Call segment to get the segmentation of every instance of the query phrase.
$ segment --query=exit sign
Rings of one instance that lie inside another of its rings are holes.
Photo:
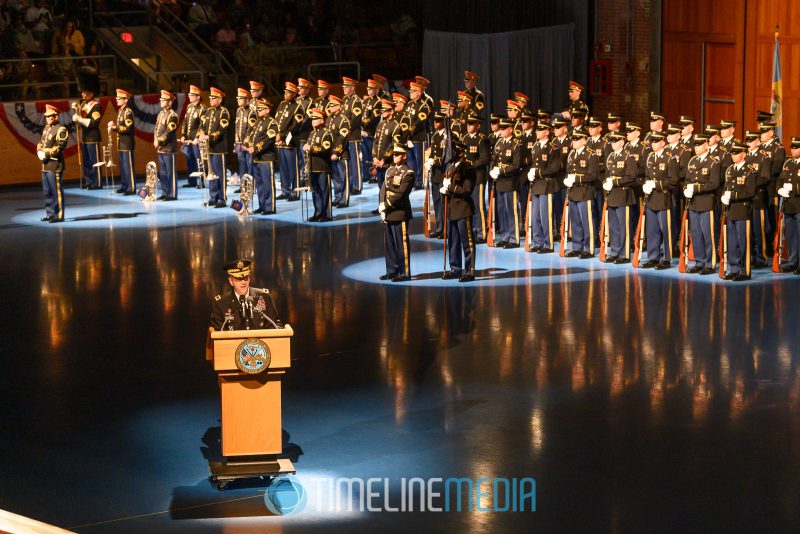
[[[128,32],[124,32],[120,34],[121,40],[121,41],[125,43],[132,43],[134,39],[132,33]]]

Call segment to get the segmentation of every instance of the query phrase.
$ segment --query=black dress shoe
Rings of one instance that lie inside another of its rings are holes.
[[[134,195],[137,193],[134,191],[125,191],[123,194],[123,196],[129,196]]]
[[[391,279],[391,282],[404,282],[409,281],[412,279],[410,277],[401,275],[398,275]]]
[[[167,195],[163,194],[161,196],[157,197],[157,200],[162,201],[167,199],[168,198]]]
[[[734,279],[733,280],[733,281],[738,282],[746,281],[751,279],[751,277],[750,276],[743,273],[738,273]]]
[[[733,280],[738,276],[738,273],[732,273],[732,272],[726,274],[723,279],[728,281]]]
[[[585,259],[589,259],[594,257],[594,255],[588,252],[583,252],[579,254],[579,259],[583,260]]]
[[[308,218],[308,221],[311,222],[315,222],[319,220],[320,218],[319,214]]]
[[[620,265],[629,263],[630,261],[628,258],[624,257],[618,257],[614,259],[614,264]]]
[[[50,221],[53,217],[54,216],[46,216],[39,219],[43,222],[46,222]],[[791,272],[791,269],[790,270]]]
[[[701,270],[699,274],[702,275],[710,275],[715,273],[715,270],[709,267],[706,267]]]
[[[780,268],[780,272],[783,273],[790,273],[794,272],[795,268],[793,267],[787,266],[783,266]]]
[[[800,267],[796,268],[793,272],[794,275],[800,275]]]
[[[90,186],[88,184],[84,184],[79,187],[82,189],[88,189]]]
[[[379,215],[380,213],[381,212],[377,209],[375,209],[370,212],[374,215]]]
[[[687,274],[696,274],[700,273],[702,269],[698,266],[695,266],[686,270]]]
[[[500,241],[496,241],[494,245],[495,248],[505,248],[505,247],[507,244],[507,242]]]
[[[267,215],[272,215],[276,214],[276,211],[274,210],[270,210],[272,211],[262,211],[262,213],[260,214]]]
[[[264,214],[264,212],[261,208],[257,209],[252,212],[253,214],[257,214],[259,215]]]
[[[383,281],[387,280],[391,280],[395,275],[386,273],[388,274],[379,275],[379,279]]]
[[[85,188],[88,190],[97,190],[101,189],[101,186],[97,185],[92,185]]]
[[[300,200],[300,198],[299,196],[295,196],[287,199],[288,202],[292,202]]]
[[[539,254],[547,254],[552,253],[555,251],[551,248],[546,247],[542,247],[536,252]]]
[[[335,207],[340,208],[345,208],[349,207],[349,203],[343,203],[341,202],[337,204],[336,203]]]
[[[486,243],[486,239],[482,238],[479,238],[475,240],[475,244],[484,244]]]
[[[754,269],[760,269],[768,267],[768,265],[766,262],[762,261],[758,260],[760,261],[754,262],[752,263],[751,268]]]
[[[540,247],[536,246],[532,247],[532,248],[530,252],[533,252],[538,253],[540,249]]]
[[[446,280],[452,279],[460,277],[460,273],[455,273],[451,271],[450,272],[444,273],[441,277],[441,279]]]
[[[177,197],[173,196],[169,196],[164,199],[166,201],[176,201],[177,199]]]
[[[64,222],[64,219],[62,218],[58,218],[52,217],[54,218],[49,219],[48,223],[52,224]]]
[[[124,188],[120,188],[115,191],[115,192],[119,194],[121,194],[125,193],[126,189]]]
[[[564,255],[569,258],[579,257],[581,254],[581,252],[577,250],[571,250]]]
[[[512,249],[519,248],[520,245],[517,243],[506,243],[503,248],[508,249]]]
[[[672,268],[670,263],[665,261],[661,261],[655,266],[655,270],[664,270]]]
[[[357,195],[361,195],[362,193],[362,191],[355,190],[351,190],[351,195],[355,196]]]
[[[225,201],[221,200],[218,200],[215,205],[215,208],[225,208],[226,206],[226,205]]]
[[[318,220],[318,222],[330,222],[334,219],[327,217],[320,217]]]
[[[276,197],[276,200],[284,200],[288,198],[285,195],[281,194]]]
[[[615,260],[619,257],[615,256],[607,256],[605,260],[600,260],[603,261],[605,263],[614,263],[614,259]]]
[[[475,275],[465,274],[459,278],[459,283],[471,282],[475,280]]]
[[[639,268],[643,269],[654,268],[659,263],[655,260],[648,260],[648,261],[639,265]]]
[[[197,187],[197,184],[195,183],[188,183],[181,186],[183,188],[193,188]]]

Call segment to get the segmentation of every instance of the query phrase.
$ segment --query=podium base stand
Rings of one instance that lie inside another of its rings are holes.
[[[227,458],[220,461],[209,461],[209,468],[212,473],[210,479],[217,485],[217,489],[222,490],[231,482],[238,479],[261,477],[275,477],[282,474],[292,474],[297,473],[290,459],[278,458],[272,456],[258,457]]]

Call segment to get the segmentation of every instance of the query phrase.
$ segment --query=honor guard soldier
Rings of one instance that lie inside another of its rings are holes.
[[[638,201],[641,201],[642,197],[641,183],[646,173],[646,155],[647,148],[641,141],[641,128],[638,124],[631,122],[626,122],[626,136],[627,142],[624,148],[628,152],[633,156],[637,163],[637,181],[634,188]],[[634,210],[632,221],[632,226],[637,227],[640,210]]]
[[[394,106],[393,102],[387,99],[382,99],[380,104],[381,114],[381,119],[376,128],[375,136],[371,156],[372,164],[375,169],[375,175],[379,189],[382,187],[388,166],[392,164],[392,150],[394,145],[400,143],[400,128],[399,124],[394,117]],[[373,214],[378,215],[378,210],[374,209]]]
[[[520,169],[519,202],[520,223],[521,225],[520,232],[524,234],[529,230],[525,226],[527,220],[527,213],[529,201],[529,181],[527,177],[531,168],[532,152],[537,136],[534,128],[535,118],[530,111],[522,111],[520,117],[520,125],[521,131],[518,139],[523,148],[523,153],[522,168]]]
[[[394,117],[400,126],[401,134],[401,142],[405,147],[409,141],[411,122],[409,117],[405,112],[406,103],[408,102],[408,98],[400,93],[392,93],[392,99],[395,106]]]
[[[42,162],[41,168],[46,214],[41,220],[51,223],[59,223],[64,221],[64,204],[62,184],[62,178],[65,167],[63,153],[66,148],[68,140],[68,133],[67,128],[58,122],[58,111],[56,107],[46,103],[46,109],[44,115],[46,124],[43,130],[41,139],[37,146],[37,155]]]
[[[673,188],[671,192],[673,198],[671,214],[672,230],[673,255],[678,255],[680,243],[674,238],[680,235],[681,229],[680,227],[685,206],[685,198],[682,193],[685,186],[685,179],[689,161],[694,155],[694,147],[686,147],[681,142],[681,136],[683,129],[679,124],[669,123],[666,130],[667,135],[665,151],[671,157],[676,159],[678,167],[678,182]]]
[[[445,126],[445,119],[444,115],[437,113],[434,116],[434,130],[425,162],[423,167],[429,181],[428,185],[434,212],[435,222],[434,231],[430,234],[429,238],[439,239],[443,237],[444,233],[444,226],[445,222],[443,218],[442,196],[439,191],[443,181],[444,170],[443,160],[445,143],[449,141]]]
[[[622,264],[630,262],[631,240],[631,207],[638,203],[633,185],[637,183],[638,167],[637,162],[630,153],[624,150],[625,138],[622,134],[616,132],[608,136],[612,150],[603,166],[606,171],[600,192],[594,192],[600,195],[605,191],[606,216],[605,227],[609,237],[605,261],[608,263]],[[663,135],[657,132],[651,139],[657,139],[663,149]],[[600,239],[605,239],[605,235],[601,235]]]
[[[674,204],[674,190],[678,187],[679,179],[679,166],[677,158],[665,149],[666,141],[663,133],[656,133],[650,136],[650,153],[647,158],[645,182],[642,187],[645,197],[645,231],[647,250],[647,262],[640,264],[640,268],[654,268],[658,270],[670,269],[671,265],[673,246],[672,234],[675,227],[672,221],[672,212]],[[679,135],[679,130],[673,133],[676,142]]]
[[[382,100],[392,100],[392,94],[387,90],[388,84],[387,78],[379,74],[372,74],[371,79],[375,80],[380,86],[379,90],[378,95]]]
[[[770,176],[770,182],[768,186],[768,192],[770,201],[768,210],[769,216],[767,231],[768,250],[773,241],[772,237],[776,224],[777,219],[778,199],[776,192],[776,185],[782,169],[785,158],[785,149],[775,135],[775,123],[768,120],[761,123],[759,127],[761,147],[762,153],[769,162]]]
[[[201,181],[199,186],[197,180],[199,169],[200,150],[197,141],[197,136],[200,126],[202,116],[205,112],[206,108],[202,103],[202,89],[190,84],[188,94],[189,103],[187,106],[183,122],[181,126],[181,135],[180,142],[183,146],[182,151],[186,156],[187,164],[188,182],[182,187],[192,187],[201,188],[205,186],[205,177],[201,175]]]
[[[314,99],[309,95],[314,86],[310,81],[304,78],[298,78],[297,84],[298,94],[296,101],[303,116],[303,120],[298,130],[297,137],[298,145],[301,149],[297,151],[298,159],[298,169],[303,169],[305,166],[305,153],[302,147],[306,144],[312,129],[310,117],[308,115],[308,111],[314,107]]]
[[[758,110],[757,113],[757,125],[759,129],[762,125],[773,120],[773,115],[769,112]]]
[[[724,119],[720,121],[720,140],[719,142],[721,146],[726,152],[730,153],[730,149],[735,138],[736,121],[732,120]]]
[[[270,292],[266,289],[250,287],[250,275],[252,264],[252,260],[237,260],[224,265],[231,290],[215,294],[210,322],[210,327],[216,330],[236,330],[282,328],[283,327]]]
[[[484,94],[476,87],[477,82],[480,78],[480,76],[472,72],[465,70],[464,73],[464,80],[466,92],[470,95],[470,104],[473,110],[479,117],[483,117],[485,105],[486,103]]]
[[[238,174],[240,179],[245,174],[250,174],[252,177],[252,161],[247,150],[243,145],[246,137],[249,133],[250,129],[254,127],[257,119],[257,112],[250,105],[250,97],[251,93],[246,89],[238,87],[236,100],[237,104],[237,109],[235,119],[234,151],[237,157],[238,163]]]
[[[279,163],[281,179],[281,195],[276,198],[291,201],[299,200],[299,194],[296,190],[299,171],[299,158],[297,148],[300,142],[296,139],[305,117],[300,105],[296,100],[298,89],[294,83],[286,81],[283,100],[278,106],[275,117],[279,127],[279,133],[276,142],[279,158]]]
[[[109,121],[108,126],[109,131],[116,131],[118,136],[117,146],[121,186],[116,192],[127,196],[135,194],[135,185],[134,160],[133,156],[135,145],[135,131],[133,110],[128,106],[129,99],[134,95],[122,89],[116,89],[116,102],[118,109],[116,121]]]
[[[446,197],[448,226],[447,234],[450,271],[443,274],[442,279],[458,278],[461,283],[475,280],[475,242],[472,225],[472,218],[475,212],[472,193],[475,182],[475,170],[464,158],[465,146],[460,140],[454,140],[452,146],[453,160],[447,167],[439,193]]]
[[[645,146],[649,148],[651,137],[653,133],[663,133],[664,127],[666,121],[665,117],[661,112],[651,111],[650,116],[650,123],[649,121],[650,130],[645,136],[642,142]]]
[[[692,153],[694,150],[694,128],[695,120],[693,117],[686,115],[681,115],[679,121],[680,126],[682,127],[680,143],[683,146]]]
[[[410,247],[408,235],[408,224],[412,217],[412,211],[409,197],[415,182],[413,171],[406,164],[406,148],[401,145],[395,145],[393,149],[393,163],[386,172],[385,180],[379,195],[380,202],[379,211],[381,219],[386,225],[385,243],[386,259],[386,273],[380,276],[380,280],[390,280],[395,283],[411,280],[410,259]]]
[[[495,246],[501,248],[518,248],[520,243],[519,190],[519,176],[523,163],[523,147],[513,135],[513,122],[507,117],[500,120],[501,137],[495,145],[491,165],[490,176],[495,182],[496,191],[497,215],[499,229],[497,233],[499,237],[495,242]]]
[[[361,170],[362,178],[373,184],[377,181],[375,176],[371,175],[370,170],[373,166],[372,155],[372,149],[374,141],[376,129],[381,118],[381,100],[378,94],[381,88],[380,83],[370,78],[367,82],[367,94],[362,100],[361,135],[362,163]]]
[[[487,233],[487,221],[486,188],[488,173],[488,165],[491,159],[492,149],[488,137],[481,132],[481,125],[482,121],[479,115],[473,112],[467,119],[467,132],[462,141],[465,146],[465,159],[468,164],[473,167],[475,174],[475,183],[472,196],[475,209],[475,214],[473,218],[473,233],[476,244],[486,243]]]
[[[732,162],[724,147],[720,143],[720,127],[716,125],[706,125],[705,133],[709,140],[709,154],[720,161],[720,174],[721,180],[724,175],[727,168]]]
[[[258,114],[258,121],[245,141],[246,149],[253,159],[253,174],[256,192],[260,206],[252,213],[268,215],[276,213],[275,198],[275,182],[274,178],[277,158],[275,143],[278,132],[278,123],[270,114],[272,104],[268,99],[260,98],[256,100]]]
[[[466,120],[474,111],[471,105],[471,96],[466,92],[458,90],[456,108],[452,115],[451,131],[456,138],[461,139],[466,132]]]
[[[586,149],[586,143],[589,133],[583,129],[578,129],[572,132],[572,150],[568,157],[566,170],[567,174],[564,183],[568,190],[570,224],[572,231],[572,250],[565,256],[585,259],[593,257],[595,246],[595,231],[593,225],[592,210],[591,206],[595,195],[595,183],[597,179],[597,156]],[[565,241],[562,235],[562,246]]]
[[[334,137],[329,129],[325,127],[325,114],[321,109],[312,108],[308,114],[312,122],[312,131],[308,140],[308,150],[310,182],[314,207],[314,215],[308,219],[313,222],[327,222],[332,220],[332,205],[331,176],[335,145]]]
[[[529,97],[525,93],[519,92],[514,92],[513,99],[520,104],[520,110],[521,114],[533,115],[533,113],[529,106]]]
[[[697,134],[695,138],[695,155],[688,164],[686,183],[683,194],[687,201],[688,216],[694,256],[694,264],[688,268],[687,273],[699,273],[703,275],[713,274],[716,261],[715,238],[714,239],[716,193],[720,186],[719,161],[708,154],[708,137],[704,134]]]
[[[490,143],[490,147],[493,151],[495,143],[500,139],[500,129],[499,124],[502,118],[502,116],[498,114],[490,114],[490,132],[488,138]]]
[[[263,92],[264,88],[264,84],[253,80],[249,80],[250,94],[250,107],[257,115],[257,107],[256,100],[262,97]]]
[[[555,210],[555,226],[557,231],[560,231],[563,212],[561,208],[566,197],[567,191],[563,184],[566,177],[567,158],[571,150],[571,140],[568,134],[568,119],[560,116],[556,116],[553,121],[553,138],[552,143],[559,157],[561,164],[561,169],[558,175],[559,188],[554,195],[554,200],[557,207]],[[566,236],[559,236],[563,243],[566,241]]]
[[[750,222],[752,207],[752,200],[756,193],[757,187],[757,169],[745,163],[747,146],[736,139],[731,145],[731,152],[732,164],[726,171],[723,192],[720,199],[727,214],[725,234],[727,239],[727,272],[724,276],[725,280],[744,281],[750,279]]]
[[[83,166],[82,172],[86,182],[81,186],[87,189],[94,190],[101,188],[98,168],[94,166],[100,159],[101,134],[99,129],[102,112],[99,100],[96,98],[99,81],[96,75],[80,74],[78,80],[81,90],[81,103],[75,105],[75,111],[72,116],[73,122],[77,124],[78,136]]]
[[[570,113],[571,132],[577,129],[585,129],[584,124],[587,116],[584,112],[579,110],[576,110]]]
[[[782,224],[785,230],[783,245],[788,252],[784,257],[783,251],[776,251],[776,254],[780,254],[780,271],[784,273],[792,272],[796,275],[800,275],[800,137],[791,137],[790,157],[785,160],[779,180],[779,185],[777,192],[781,202],[780,207],[783,214]]]
[[[317,82],[317,88],[318,96],[314,100],[312,106],[317,109],[323,110],[323,112],[327,109],[328,99],[330,92],[330,84],[320,78]]]
[[[422,172],[423,158],[425,147],[428,137],[429,116],[434,112],[422,97],[423,87],[415,82],[411,82],[410,87],[410,100],[405,107],[405,111],[406,115],[409,119],[409,128],[408,132],[409,138],[407,145],[409,149],[408,154],[408,166],[414,171],[417,181],[415,188],[422,189]]]
[[[589,108],[581,99],[581,93],[585,88],[579,83],[571,80],[568,85],[568,93],[569,101],[567,113],[567,118],[573,118],[577,111],[581,113],[585,116],[589,116]]]
[[[328,100],[328,107],[327,112],[329,118],[326,126],[333,138],[333,147],[331,152],[332,168],[333,204],[338,208],[348,207],[351,187],[350,182],[351,177],[348,138],[352,128],[349,120],[342,110],[342,99],[332,94]]]
[[[209,107],[203,115],[198,135],[208,140],[209,204],[217,208],[225,208],[227,201],[227,177],[226,156],[228,149],[227,141],[229,137],[227,133],[230,121],[230,115],[226,107],[222,106],[222,100],[226,93],[212,86],[209,91]]]
[[[349,132],[346,139],[348,151],[349,194],[361,195],[363,187],[363,180],[361,160],[362,149],[361,144],[361,126],[363,111],[363,103],[356,93],[357,80],[347,77],[343,77],[343,93],[342,112],[347,118],[350,124]]]
[[[158,200],[172,201],[177,199],[177,180],[175,156],[177,149],[177,139],[178,117],[176,112],[171,108],[175,97],[169,91],[161,90],[160,99],[161,110],[158,114],[153,134],[154,138],[153,144],[158,153],[159,171],[159,177],[162,193]]]
[[[532,239],[532,251],[542,254],[553,252],[554,244],[554,212],[559,206],[554,206],[554,196],[561,188],[559,177],[562,167],[559,149],[550,140],[550,132],[552,127],[548,121],[540,120],[536,127],[536,140],[531,150],[531,160],[527,178],[530,183],[531,203],[530,208],[530,215]]]
[[[595,117],[589,117],[586,123],[589,137],[588,136],[586,148],[597,156],[598,164],[598,178],[596,184],[596,193],[593,208],[593,213],[595,228],[599,230],[599,220],[603,205],[603,201],[604,195],[602,189],[602,184],[605,177],[605,159],[604,150],[606,145],[605,140],[602,136],[602,131],[603,121]]]
[[[768,158],[760,151],[760,136],[758,131],[745,130],[744,141],[748,148],[745,157],[745,164],[754,168],[757,173],[757,189],[753,201],[752,228],[752,268],[761,268],[767,266],[767,237],[769,226],[768,215],[769,197],[768,188],[771,178],[770,174],[771,170]]]

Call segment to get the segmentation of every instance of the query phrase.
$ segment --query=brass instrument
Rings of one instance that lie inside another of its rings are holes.
[[[304,164],[301,170],[298,185],[295,189],[300,195],[301,201],[301,215],[303,216],[303,220],[308,220],[309,215],[310,203],[307,197],[307,193],[311,191],[310,176],[311,172],[310,167],[310,143],[306,142],[301,148],[304,153]]]
[[[85,176],[84,175],[83,161],[82,150],[82,138],[80,129],[76,124],[75,129],[77,143],[77,147],[79,171],[80,185],[81,189],[83,188]],[[80,105],[79,101],[73,101],[70,106],[72,110],[76,113],[80,114]]]
[[[112,152],[113,148],[112,127],[110,123],[107,128],[108,143],[102,148],[103,155],[103,159],[92,166],[97,167],[101,167],[103,168],[102,172],[107,186],[110,178],[112,189],[114,186],[114,174],[111,168],[116,166],[113,161]]]
[[[241,188],[239,201],[233,203],[232,207],[237,210],[237,216],[248,216],[251,212],[250,208],[253,192],[253,177],[249,174],[245,173],[240,178],[240,186]]]
[[[220,178],[214,174],[209,161],[208,173],[206,176],[205,162],[209,156],[208,137],[199,137],[196,141],[199,147],[200,157],[198,163],[201,175],[201,185],[205,191],[203,206],[207,208],[210,204],[210,194],[206,180],[217,180]]]
[[[142,187],[139,192],[139,196],[146,201],[156,201],[156,195],[158,182],[157,171],[157,166],[155,162],[151,161],[146,164],[146,177],[145,186]]]

